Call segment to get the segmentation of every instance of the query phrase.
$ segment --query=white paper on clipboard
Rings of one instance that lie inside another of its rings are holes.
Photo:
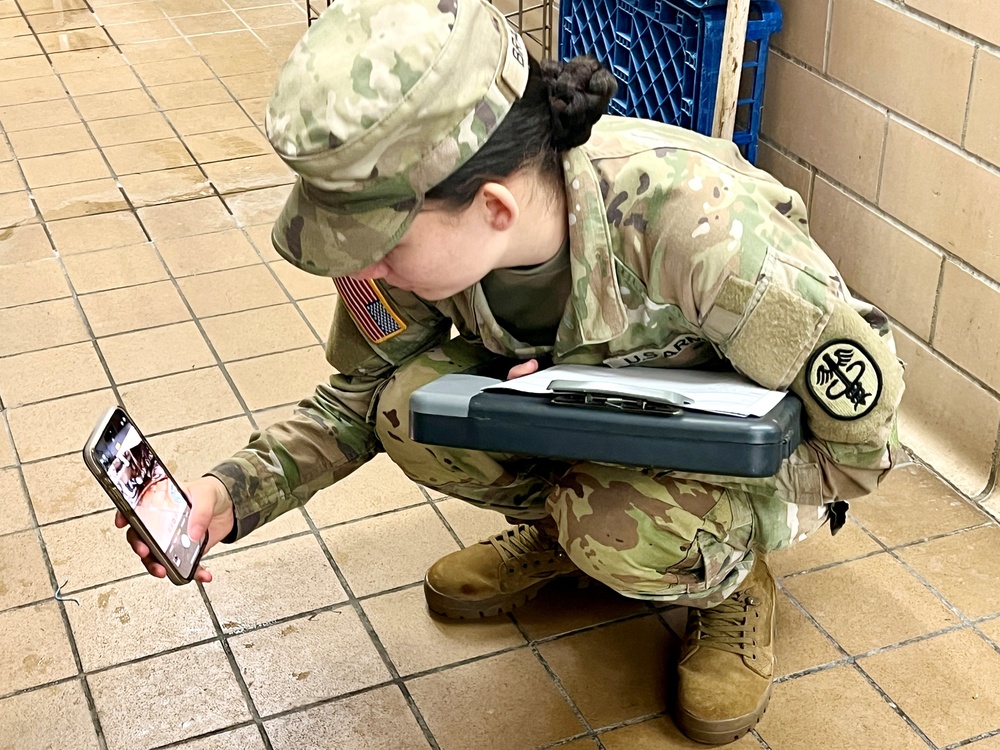
[[[600,366],[572,365],[557,365],[526,376],[489,386],[483,390],[508,391],[540,395],[552,395],[549,384],[556,380],[571,380],[601,383],[602,389],[613,390],[616,383],[648,389],[655,389],[680,394],[692,402],[686,409],[736,416],[764,416],[786,396],[784,392],[769,390],[736,373],[684,369],[634,368],[612,368]]]

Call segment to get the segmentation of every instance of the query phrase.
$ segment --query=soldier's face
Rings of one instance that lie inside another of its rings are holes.
[[[481,205],[478,199],[459,214],[431,206],[420,212],[400,241],[386,257],[352,276],[356,279],[383,279],[390,285],[412,292],[429,301],[437,301],[454,295],[475,284],[501,264],[507,247],[508,233],[497,227],[489,206]]]

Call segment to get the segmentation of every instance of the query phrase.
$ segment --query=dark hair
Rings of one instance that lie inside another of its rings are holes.
[[[524,95],[516,102],[493,134],[474,156],[455,172],[428,192],[426,198],[430,200],[442,200],[452,208],[463,208],[471,203],[482,184],[503,178],[524,167],[535,167],[543,177],[557,183],[562,180],[561,152],[583,144],[589,139],[593,126],[604,113],[618,86],[614,76],[593,57],[576,57],[566,62],[529,60],[529,77]]]

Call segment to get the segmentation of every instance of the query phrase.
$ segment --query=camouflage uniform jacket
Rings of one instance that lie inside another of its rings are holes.
[[[379,390],[396,367],[448,338],[453,323],[466,338],[479,340],[496,354],[523,358],[550,353],[555,363],[695,367],[726,359],[736,369],[769,388],[794,390],[804,401],[811,435],[771,478],[761,479],[689,475],[798,503],[819,504],[868,494],[891,464],[896,410],[902,391],[902,366],[895,357],[886,319],[877,309],[852,301],[835,267],[809,236],[805,207],[799,195],[742,160],[734,145],[649,121],[611,117],[601,119],[588,143],[563,155],[573,287],[553,347],[524,346],[498,325],[479,285],[438,303],[428,303],[407,292],[381,285],[382,293],[407,327],[389,340],[374,345],[361,334],[342,302],[338,302],[326,356],[339,373],[300,406],[295,419],[254,434],[248,447],[212,471],[228,486],[235,502],[239,536],[308,499],[311,494],[345,476],[380,451],[372,420]]]

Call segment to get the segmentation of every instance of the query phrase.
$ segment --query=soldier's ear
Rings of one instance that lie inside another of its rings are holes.
[[[477,193],[476,202],[484,219],[493,230],[500,231],[507,231],[517,222],[519,215],[519,207],[516,199],[509,189],[500,183],[496,182],[487,182],[482,185]]]

